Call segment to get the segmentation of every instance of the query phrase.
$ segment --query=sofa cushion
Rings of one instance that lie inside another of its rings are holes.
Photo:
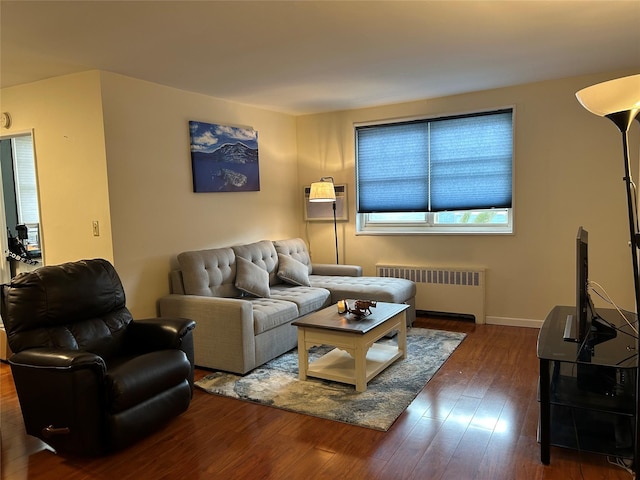
[[[300,238],[293,238],[295,239],[278,240],[273,242],[276,252],[290,257],[307,266],[309,275],[312,273],[312,264],[309,252],[306,244],[304,240]]]
[[[230,248],[221,248],[179,253],[177,258],[182,274],[182,281],[186,295],[194,295],[216,297],[238,297],[240,293],[234,284],[236,273],[236,261],[234,251]]]
[[[331,304],[331,296],[329,291],[323,288],[300,286],[294,286],[283,284],[271,287],[271,298],[289,301],[294,303],[298,306],[298,311],[300,316],[313,312]]]
[[[328,289],[331,293],[333,304],[341,299],[353,299],[374,300],[393,303],[403,303],[415,296],[416,290],[415,283],[409,280],[397,278],[383,277],[363,277],[310,275],[310,281],[313,287],[319,287]]]
[[[266,270],[246,259],[242,257],[237,257],[236,262],[237,265],[235,286],[240,290],[250,295],[257,297],[270,298],[269,279],[269,275]]]
[[[254,334],[257,335],[290,322],[299,317],[299,313],[296,304],[286,301],[275,299],[258,298],[250,300],[253,310]]]
[[[272,241],[264,240],[259,242],[243,245],[233,246],[232,248],[235,253],[236,257],[241,257],[255,264],[265,270],[269,275],[269,285],[281,283],[277,276],[277,271],[278,259],[276,251]]]
[[[277,276],[286,283],[301,286],[310,286],[308,267],[294,258],[284,254],[278,253],[278,267]]]

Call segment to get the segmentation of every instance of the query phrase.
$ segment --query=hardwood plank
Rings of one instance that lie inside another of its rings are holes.
[[[379,474],[379,478],[391,478],[400,479],[411,478],[413,471],[425,454],[427,449],[442,426],[442,421],[425,417],[418,422],[402,444],[396,455],[391,458]]]
[[[213,395],[196,390],[189,410],[127,450],[98,458],[68,458],[52,453],[43,442],[25,434],[19,404],[8,365],[0,364],[1,480],[25,480],[63,478],[71,480],[124,480],[146,478],[268,479],[317,480],[340,478],[385,480],[460,479],[587,479],[618,480],[631,478],[625,470],[609,464],[606,457],[552,447],[550,466],[540,464],[537,440],[538,403],[536,397],[538,362],[536,355],[537,330],[528,328],[481,325],[453,320],[418,318],[416,326],[467,333],[467,338],[387,432],[381,432]],[[196,369],[196,380],[209,371]]]

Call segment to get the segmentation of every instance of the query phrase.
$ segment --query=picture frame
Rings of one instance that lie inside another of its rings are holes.
[[[189,121],[193,188],[194,193],[209,192],[227,192],[260,191],[259,159],[258,148],[258,133],[253,129],[194,121]]]
[[[333,221],[333,202],[309,202],[310,189],[310,185],[304,187],[303,191],[304,201],[304,221]],[[334,187],[336,194],[336,221],[348,221],[347,184],[336,184]]]

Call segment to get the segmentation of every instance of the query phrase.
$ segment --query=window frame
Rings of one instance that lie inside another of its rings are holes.
[[[358,198],[358,139],[357,128],[369,126],[390,125],[404,122],[438,120],[463,116],[480,116],[507,109],[511,109],[511,137],[512,141],[511,164],[511,185],[512,199],[510,208],[460,210],[472,212],[506,211],[507,221],[500,224],[480,223],[438,224],[435,219],[438,214],[443,212],[422,212],[425,217],[423,221],[383,221],[370,219],[371,214],[355,212],[356,222],[355,235],[431,235],[435,234],[458,235],[511,235],[515,234],[514,223],[515,199],[515,168],[516,134],[515,130],[516,118],[516,105],[510,105],[505,106],[458,113],[408,117],[353,123],[355,171],[356,199]]]

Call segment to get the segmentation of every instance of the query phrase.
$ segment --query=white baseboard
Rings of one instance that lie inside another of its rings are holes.
[[[486,316],[485,318],[486,324],[498,325],[507,326],[524,327],[540,329],[544,322],[544,320],[524,319],[518,318],[498,317]]]

